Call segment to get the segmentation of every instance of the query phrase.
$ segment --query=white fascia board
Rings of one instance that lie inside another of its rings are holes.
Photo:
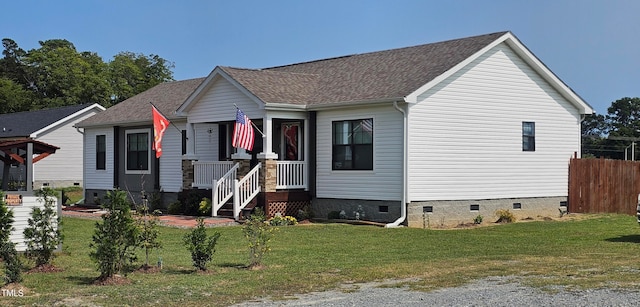
[[[68,121],[73,118],[81,116],[89,112],[94,109],[96,109],[100,112],[105,110],[104,107],[96,103],[91,105],[57,121],[30,134],[30,137],[35,139],[44,133],[58,126],[63,123]]]
[[[230,76],[221,68],[217,66],[176,111],[175,114],[178,116],[188,116],[188,112],[194,104],[200,97],[213,83],[218,76],[225,79],[233,85],[252,100],[258,105],[260,109],[264,109],[265,103],[262,101],[238,82]]]

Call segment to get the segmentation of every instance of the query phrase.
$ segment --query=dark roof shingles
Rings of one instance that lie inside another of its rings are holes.
[[[218,67],[242,86],[265,103],[278,103],[298,105],[319,105],[402,98],[408,95],[469,57],[508,32],[499,32],[490,34],[416,46],[326,59],[262,69],[248,69],[228,67]],[[163,114],[171,119],[175,112],[197,88],[205,78],[163,83],[118,104],[79,123],[80,127],[152,121],[149,102],[153,102]]]
[[[151,103],[157,107],[160,112],[170,119],[175,118],[174,113],[178,108],[195,90],[202,82],[206,78],[188,79],[187,80],[162,83],[150,89],[117,104],[77,124],[80,127],[126,123],[152,121]]]
[[[49,109],[45,109],[13,113],[0,114],[0,138],[27,137],[33,133],[79,111],[91,105],[89,104],[78,104],[80,105],[75,105]]]
[[[236,80],[255,95],[267,103],[322,104],[377,100],[405,97],[433,79],[449,70],[503,35],[508,32],[498,32],[484,35],[416,46],[340,57],[256,70],[223,68]]]

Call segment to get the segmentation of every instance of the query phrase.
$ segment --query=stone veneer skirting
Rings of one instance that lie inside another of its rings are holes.
[[[518,198],[477,200],[431,201],[413,202],[409,204],[408,209],[407,223],[409,227],[420,228],[427,228],[450,227],[473,222],[476,217],[482,216],[483,223],[492,223],[497,220],[496,211],[500,209],[506,209],[513,213],[518,220],[528,218],[551,217],[556,217],[560,215],[560,211],[561,201],[566,203],[567,197],[542,197],[538,198]]]
[[[370,221],[386,223],[392,222],[396,220],[400,217],[400,201],[385,201],[363,200],[339,199],[317,198],[312,200],[312,204],[311,207],[315,218],[328,219],[329,212],[334,211],[338,212],[343,211],[345,212],[347,219],[356,219],[356,212],[364,212],[364,217],[360,217],[360,219]],[[388,212],[383,212],[385,208]]]
[[[561,202],[565,205],[567,197],[514,198],[502,199],[472,200],[438,201],[423,201],[410,203],[407,208],[407,217],[403,225],[415,228],[427,228],[452,227],[462,224],[472,223],[477,216],[482,216],[484,223],[491,223],[497,220],[495,213],[500,209],[508,209],[518,220],[528,218],[551,217],[559,217]],[[355,219],[355,213],[359,211],[364,212],[364,220],[387,223],[393,222],[400,217],[400,201],[383,201],[361,200],[317,198],[312,200],[312,210],[316,218],[326,219],[331,211],[344,211],[348,219]],[[383,212],[386,208],[387,212]]]

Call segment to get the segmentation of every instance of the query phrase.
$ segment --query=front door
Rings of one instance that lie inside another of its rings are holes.
[[[283,160],[292,161],[297,161],[301,160],[300,139],[300,123],[282,123],[281,126],[282,135],[281,142],[281,151]]]

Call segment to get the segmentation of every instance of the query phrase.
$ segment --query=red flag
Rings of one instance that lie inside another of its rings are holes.
[[[162,138],[170,122],[152,105],[153,122],[154,130],[154,137],[153,148],[156,152],[156,158],[160,158],[162,154]]]
[[[239,108],[237,111],[233,137],[232,142],[232,146],[238,148],[244,148],[247,150],[251,151],[253,147],[254,143],[254,133],[251,121]]]

